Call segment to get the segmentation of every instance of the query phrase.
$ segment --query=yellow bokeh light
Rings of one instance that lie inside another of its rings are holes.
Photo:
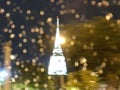
[[[76,12],[75,9],[71,9],[71,13],[74,14]]]
[[[44,15],[46,13],[44,11],[40,11],[40,15]]]
[[[31,40],[32,43],[35,43],[36,40],[33,38]]]
[[[31,14],[31,10],[27,10],[26,12],[27,14]]]
[[[41,68],[40,71],[43,72],[46,70],[43,68]]]
[[[13,60],[17,57],[14,55],[10,55],[10,59]]]
[[[106,20],[110,20],[113,16],[113,14],[111,13],[109,13],[105,16]]]
[[[74,62],[76,63],[74,64],[76,67],[80,65],[79,64],[78,62]]]
[[[52,18],[50,16],[47,20],[48,23],[52,22]]]
[[[10,37],[11,38],[15,38],[15,34],[11,34]]]
[[[51,3],[54,3],[56,1],[54,0],[50,0]]]
[[[77,19],[81,17],[80,16],[79,14],[75,14],[75,18]]]
[[[12,29],[15,29],[15,25],[13,23],[11,26]]]
[[[20,25],[20,29],[24,29],[26,27],[24,25]]]
[[[96,5],[96,1],[92,0],[94,1],[91,1],[91,5]]]
[[[0,14],[4,13],[5,11],[5,9],[1,8],[0,9]]]
[[[10,13],[6,13],[6,17],[10,17]]]
[[[25,39],[24,37],[23,42],[26,43],[27,41],[26,37]]]
[[[19,42],[18,47],[22,47],[23,46],[21,42],[20,44]]]
[[[7,1],[6,4],[7,5],[11,5],[11,1]]]
[[[23,49],[23,53],[27,53],[27,49]]]
[[[16,63],[17,66],[21,64],[20,63],[18,60]]]
[[[65,39],[64,37],[60,37],[60,43],[63,44],[64,44],[66,40]]]
[[[15,78],[11,78],[11,81],[14,82],[15,82]]]

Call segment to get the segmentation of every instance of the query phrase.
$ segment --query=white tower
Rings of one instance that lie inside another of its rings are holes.
[[[50,60],[48,68],[48,74],[51,75],[66,75],[67,74],[67,70],[66,66],[65,57],[64,57],[62,49],[60,43],[60,34],[59,23],[59,19],[57,16],[57,23],[56,32],[55,41],[54,45],[53,54],[50,58]]]

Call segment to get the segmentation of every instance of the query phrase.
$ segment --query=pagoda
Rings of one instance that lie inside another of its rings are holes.
[[[58,16],[57,18],[57,22],[56,33],[54,47],[52,54],[53,53],[51,57],[50,58],[48,69],[48,74],[51,75],[67,75],[67,69],[64,55],[63,54],[62,47],[61,49],[60,35],[59,20]]]

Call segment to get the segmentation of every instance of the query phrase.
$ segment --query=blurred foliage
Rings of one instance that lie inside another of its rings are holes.
[[[15,62],[18,63],[16,67],[17,68],[13,68],[15,69],[13,70],[18,72],[18,76],[17,78],[15,74],[13,77],[17,80],[14,82],[13,83],[17,84],[15,83],[21,84],[21,83],[25,86],[34,88],[38,88],[44,90],[46,90],[48,88],[51,90],[55,89],[54,88],[53,85],[54,87],[54,83],[51,76],[48,76],[47,71],[45,69],[44,65],[40,64],[41,65],[36,65],[33,61],[33,63],[31,62],[24,61],[20,62]]]
[[[120,38],[120,23],[119,23],[115,20],[106,20],[105,18],[101,17],[97,17],[83,23],[74,23],[66,25],[64,25],[61,27],[63,30],[62,35],[65,36],[66,40],[66,44],[62,45],[67,61],[68,69],[69,71],[77,69],[76,68],[74,64],[76,60],[77,61],[79,62],[80,58],[83,57],[87,58],[88,68],[89,69],[97,72],[101,71],[102,75],[106,75],[110,73],[114,73],[115,74],[120,75],[120,70],[119,72],[120,66]],[[82,68],[79,65],[78,69]]]
[[[77,87],[81,89],[79,90],[83,89],[81,90],[96,90],[96,89],[98,85],[99,77],[94,74],[92,74],[93,72],[89,70],[80,70],[78,71],[69,73],[68,75],[68,79],[66,85],[68,87]]]
[[[110,86],[111,88],[111,86],[115,88],[118,88],[119,84],[119,77],[113,74],[109,74],[109,76],[108,74],[106,80],[109,88]]]

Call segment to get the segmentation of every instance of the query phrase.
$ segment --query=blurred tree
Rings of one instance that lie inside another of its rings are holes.
[[[108,80],[106,80],[108,85],[107,88],[107,90],[114,90],[114,89],[118,88],[119,82],[118,84],[119,80],[118,82],[119,79],[118,76],[117,76],[113,74],[109,74],[109,76],[108,74],[106,79]],[[113,89],[111,89],[111,88],[112,88]]]
[[[98,85],[99,77],[97,77],[95,73],[89,70],[78,70],[80,71],[72,72],[69,74],[68,75],[68,80],[66,84],[68,88],[75,87],[79,88],[81,90],[81,89],[84,90],[96,90],[96,89]]]
[[[65,25],[61,28],[64,29],[62,33],[66,38],[66,44],[62,45],[67,61],[68,69],[70,71],[72,71],[76,69],[81,69],[80,58],[83,57],[87,58],[87,62],[88,64],[87,68],[98,73],[99,74],[103,77],[105,77],[102,79],[106,79],[104,78],[111,73],[112,74],[114,74],[118,76],[120,75],[120,38],[120,25],[119,21],[113,20],[112,19],[108,20],[105,18],[101,17],[97,17],[83,23],[74,23],[67,25]],[[78,63],[75,67],[75,63],[77,61]]]
[[[44,90],[48,90],[49,87],[49,90],[53,90],[54,89],[53,85],[54,87],[54,84],[51,76],[48,76],[47,72],[44,67],[44,65],[40,64],[42,65],[36,65],[36,63],[34,62],[20,61],[22,62],[16,62],[16,66],[17,65],[15,69],[14,67],[14,71],[17,71],[18,72],[18,76],[16,76],[16,74],[12,77],[16,79],[16,82],[13,83],[19,83],[17,84],[23,83],[25,87],[28,86],[26,87],[31,87],[35,89],[36,88],[38,88]]]

